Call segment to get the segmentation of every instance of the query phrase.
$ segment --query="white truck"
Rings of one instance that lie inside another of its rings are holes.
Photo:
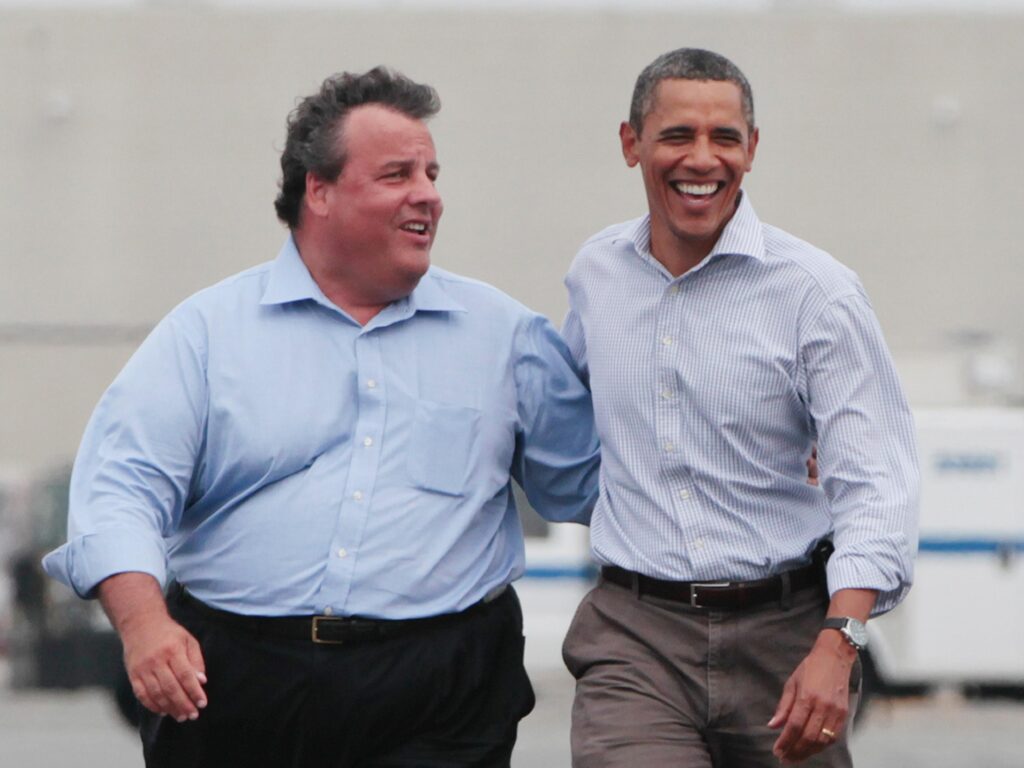
[[[952,687],[980,695],[995,694],[1024,698],[1024,408],[959,408],[915,410],[922,477],[920,544],[914,586],[904,603],[893,611],[870,622],[870,657],[866,664],[866,686],[875,694],[915,693],[939,687]],[[578,526],[548,526],[546,534],[527,537],[527,574],[518,587],[525,607],[528,660],[541,667],[559,663],[559,645],[576,603],[595,575],[589,565],[586,530]]]
[[[895,610],[869,623],[871,653],[880,686],[948,686],[974,691],[1024,696],[1024,408],[952,408],[916,411],[922,479],[920,538],[914,585],[906,600]]]

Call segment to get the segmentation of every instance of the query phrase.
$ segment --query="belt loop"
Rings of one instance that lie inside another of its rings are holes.
[[[780,607],[783,611],[787,611],[792,607],[790,574],[789,571],[785,571],[779,575],[781,583],[781,590],[779,602]]]
[[[640,599],[640,574],[636,572],[631,572],[631,582],[632,580],[631,588],[632,594],[635,599]]]

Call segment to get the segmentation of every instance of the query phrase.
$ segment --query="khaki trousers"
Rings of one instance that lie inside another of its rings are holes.
[[[780,732],[766,726],[778,703],[785,682],[812,647],[826,613],[827,597],[815,588],[793,593],[788,609],[776,603],[738,611],[710,610],[650,597],[637,598],[630,589],[602,581],[581,602],[563,645],[563,660],[577,681],[571,735],[574,768],[756,768],[780,765],[771,750]],[[859,661],[852,670],[850,713],[846,728],[833,745],[799,765],[811,768],[851,768],[847,736],[859,696],[861,672]]]

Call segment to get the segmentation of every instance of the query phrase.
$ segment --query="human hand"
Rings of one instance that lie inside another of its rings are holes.
[[[811,651],[786,682],[779,704],[767,726],[783,730],[773,746],[773,753],[784,763],[797,763],[821,751],[833,743],[846,725],[849,707],[849,681],[851,669],[857,653],[837,632],[826,632],[821,634]]]
[[[184,628],[164,612],[155,611],[133,617],[123,625],[121,632],[125,665],[133,691],[142,705],[156,713],[170,716],[179,722],[197,719],[200,711],[208,702],[203,686],[207,682],[203,657],[197,640]]]
[[[817,445],[813,445],[811,456],[806,461],[807,474],[807,484],[814,486],[819,485],[819,476],[817,458]]]
[[[150,575],[138,572],[125,572],[106,578],[98,587],[99,598],[121,638],[126,669],[135,695],[144,706],[154,712],[171,716],[180,722],[198,717],[200,711],[208,702],[202,686],[206,683],[205,665],[198,642],[188,631],[170,617],[158,582]]]

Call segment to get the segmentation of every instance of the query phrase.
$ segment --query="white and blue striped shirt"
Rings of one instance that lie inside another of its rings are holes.
[[[650,217],[609,227],[585,243],[566,276],[570,306],[563,333],[591,388],[602,449],[600,497],[592,519],[592,543],[595,559],[659,578],[679,580],[757,579],[802,565],[819,539],[833,534],[836,550],[828,566],[829,589],[864,588],[880,590],[876,613],[898,604],[911,584],[917,537],[918,467],[912,418],[871,305],[856,275],[822,251],[760,221],[745,195],[709,257],[676,279],[650,254]],[[805,463],[817,441],[821,488],[807,485]]]

